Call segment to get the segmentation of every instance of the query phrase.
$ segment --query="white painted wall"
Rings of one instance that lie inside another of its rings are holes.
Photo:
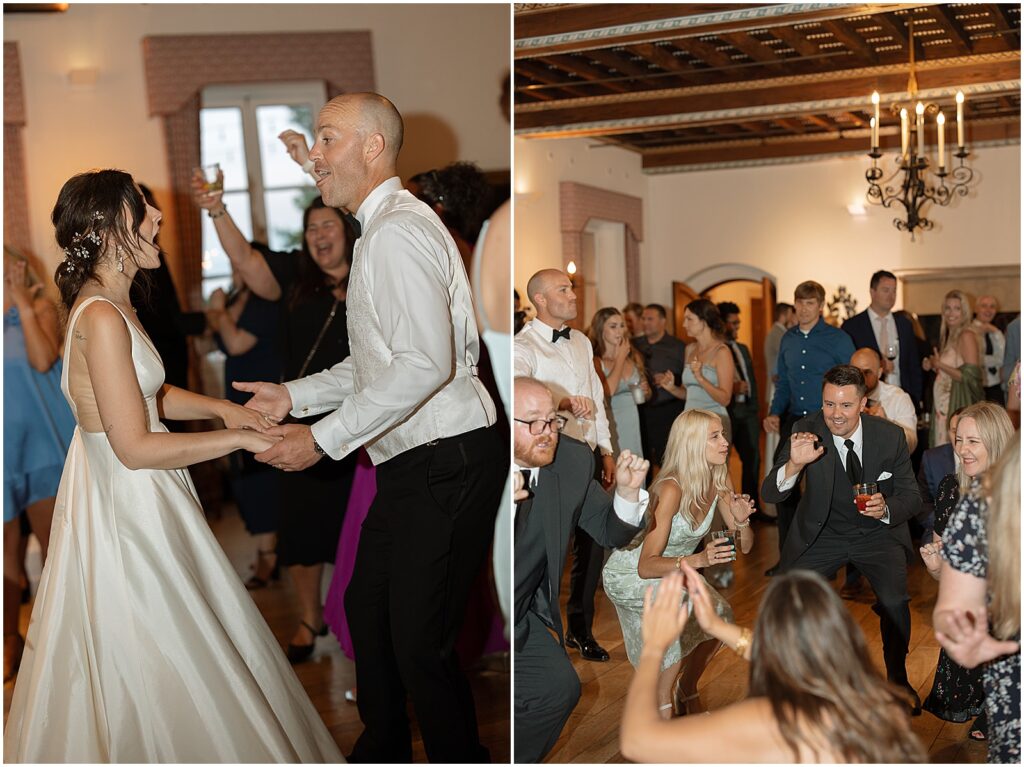
[[[27,162],[29,210],[33,250],[51,265],[58,260],[48,218],[61,184],[74,173],[94,167],[121,167],[147,182],[163,200],[168,186],[168,170],[161,119],[148,117],[141,42],[146,35],[349,30],[371,30],[377,87],[405,114],[432,118],[450,126],[455,144],[438,149],[437,165],[458,159],[475,161],[485,170],[510,168],[508,127],[498,108],[501,79],[510,66],[510,10],[507,5],[259,4],[72,4],[65,14],[5,14],[3,40],[19,42],[28,120],[24,133]],[[66,80],[69,69],[98,67],[98,83],[90,89],[73,89]]]
[[[866,215],[856,219],[847,210],[847,204],[866,201],[865,156],[788,165],[644,176],[638,154],[616,148],[596,148],[593,140],[515,140],[516,215],[515,282],[520,288],[537,268],[562,265],[558,205],[558,181],[573,180],[643,198],[645,237],[641,245],[641,301],[671,304],[673,280],[683,280],[721,264],[745,264],[775,276],[779,299],[790,301],[794,287],[806,278],[821,281],[830,297],[839,285],[846,285],[864,309],[869,302],[868,283],[873,270],[1020,264],[1021,159],[1019,146],[974,149],[975,184],[970,196],[944,208],[931,206],[929,214],[937,224],[932,231],[916,235],[915,241],[891,225],[895,212],[866,204]]]
[[[559,182],[572,181],[625,194],[644,198],[648,181],[643,177],[639,154],[584,139],[552,140],[516,139],[513,178],[515,216],[515,251],[514,284],[524,298],[526,283],[531,275],[543,268],[563,268],[559,207]],[[640,243],[641,262],[646,251],[646,243]]]
[[[749,263],[775,276],[779,299],[790,301],[795,285],[808,278],[821,282],[830,297],[838,285],[846,285],[864,309],[869,302],[868,283],[872,271],[986,264],[1020,264],[1020,147],[979,148],[972,159],[976,185],[968,198],[956,200],[947,208],[931,206],[928,215],[937,223],[933,231],[915,235],[915,241],[891,225],[896,211],[866,204],[866,216],[853,218],[847,210],[848,204],[865,201],[867,158],[856,157],[780,166],[649,176],[645,205],[648,250],[660,257],[643,261],[642,282],[645,300],[671,301],[671,280],[683,280],[702,269],[723,262]]]

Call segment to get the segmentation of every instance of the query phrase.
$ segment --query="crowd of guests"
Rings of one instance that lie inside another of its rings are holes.
[[[256,389],[252,382],[292,381],[338,365],[351,355],[346,313],[354,245],[361,234],[358,220],[344,209],[315,198],[304,210],[301,248],[283,253],[245,239],[218,191],[211,191],[197,170],[192,185],[193,201],[209,218],[232,267],[231,288],[212,292],[204,312],[181,313],[156,237],[160,215],[155,203],[139,203],[153,223],[144,267],[128,269],[133,280],[131,304],[138,302],[139,337],[160,355],[162,380],[187,386],[187,352],[179,356],[187,335],[208,336],[225,355],[224,389],[231,408],[247,403]],[[341,460],[323,460],[300,470],[287,471],[253,456],[260,450],[234,450],[223,456],[231,495],[254,542],[254,562],[244,587],[258,591],[285,574],[291,582],[297,624],[285,652],[292,665],[311,658],[318,638],[334,630],[346,655],[353,657],[354,645],[346,617],[345,590],[353,575],[361,528],[377,492],[377,471],[362,448]],[[45,558],[54,502],[76,420],[61,390],[63,339],[56,306],[42,295],[42,284],[19,253],[5,247],[5,667],[5,681],[16,676],[25,642],[18,630],[19,611],[28,587],[23,565],[28,530],[38,537]],[[507,266],[508,210],[491,221],[495,246],[484,247],[485,222],[503,198],[473,163],[455,163],[411,179],[408,190],[433,210],[457,249],[454,272],[473,270],[472,291],[461,299],[471,311],[475,302],[488,334],[481,339],[479,368],[471,368],[497,404],[510,402],[508,365],[499,357],[494,375],[486,353],[506,336],[505,357],[510,353],[509,327],[499,319],[511,313],[484,296],[485,276]],[[462,558],[479,576],[459,579],[457,602],[471,601],[471,614],[457,643],[467,666],[483,652],[507,649],[490,566],[480,567],[492,530],[471,536],[479,557]],[[67,247],[68,258],[60,269],[90,285],[100,253],[79,256],[81,233]],[[469,712],[473,732],[440,734],[449,715],[438,707],[427,749],[476,740],[475,717]],[[314,168],[304,136],[288,130],[280,137],[292,158],[307,169]],[[449,676],[461,674],[450,659],[461,620],[445,627],[444,653],[430,663],[443,663]],[[119,276],[124,275],[127,249],[119,246],[108,260]],[[324,565],[336,564],[325,602],[321,592]],[[125,198],[149,194],[124,174]],[[493,445],[499,453],[508,420],[498,417]],[[449,688],[464,709],[473,705],[468,690]],[[315,423],[320,416],[291,417],[289,426]],[[114,216],[92,213],[95,228]],[[508,554],[501,575],[507,592]],[[505,474],[496,460],[488,472]],[[95,248],[102,252],[103,236],[96,234]],[[497,499],[499,484],[485,491]],[[410,644],[427,640],[409,634]],[[354,687],[345,696],[356,703]]]
[[[982,534],[1000,492],[1019,526],[1018,454],[1020,318],[999,322],[996,300],[950,291],[943,300],[937,343],[929,343],[916,316],[895,311],[897,277],[884,269],[871,276],[869,308],[841,322],[824,315],[825,290],[814,280],[797,285],[792,304],[778,303],[764,342],[767,380],[759,381],[749,348],[736,340],[742,313],[735,303],[696,298],[683,309],[686,343],[669,332],[667,312],[660,304],[600,308],[580,332],[576,293],[569,275],[549,268],[534,275],[516,302],[514,434],[515,460],[524,477],[517,485],[515,526],[516,760],[539,762],[552,747],[579,698],[579,683],[564,647],[595,663],[611,657],[593,636],[594,601],[599,579],[618,616],[628,660],[635,668],[621,731],[623,755],[641,761],[759,760],[925,761],[927,754],[910,730],[910,719],[923,709],[905,669],[911,630],[907,565],[918,556],[941,585],[933,623],[943,649],[924,709],[949,722],[974,721],[968,737],[988,741],[990,762],[1019,757],[1019,532],[999,537],[998,556]],[[778,525],[779,562],[764,574],[775,577],[764,597],[754,633],[734,625],[726,595],[733,578],[731,559],[754,546],[753,522]],[[724,643],[752,662],[748,700],[706,718],[683,717],[703,710],[697,685],[703,671]],[[875,593],[886,674],[871,664],[863,635],[840,601],[865,592],[865,580]],[[559,579],[569,551],[573,554],[565,624],[559,611]],[[640,456],[648,472],[642,484],[615,471],[625,457],[632,466]],[[727,469],[732,453],[740,464],[741,485],[734,488]],[[839,595],[827,582],[845,565]],[[998,593],[1000,620],[987,620]],[[762,469],[760,440],[768,442]]]

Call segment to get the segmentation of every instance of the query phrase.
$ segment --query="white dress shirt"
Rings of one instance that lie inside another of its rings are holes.
[[[591,419],[577,419],[570,414],[563,433],[586,442],[592,449],[598,445],[605,456],[613,453],[609,424],[604,407],[605,391],[595,369],[593,348],[587,336],[578,330],[571,329],[569,338],[552,342],[553,328],[534,318],[514,337],[514,375],[532,377],[544,383],[550,390],[557,405],[564,397],[583,396],[592,399],[595,418]]]
[[[399,178],[393,176],[374,189],[355,212],[363,233],[355,244],[346,302],[351,356],[327,370],[285,384],[291,396],[294,416],[301,417],[334,411],[311,427],[316,442],[336,461],[364,444],[375,465],[419,445],[495,424],[496,408],[476,372],[480,344],[467,275],[457,247],[435,212],[404,189]]]
[[[616,515],[621,521],[630,526],[636,527],[640,525],[649,504],[649,493],[643,489],[639,489],[639,501],[635,502],[629,501],[620,495],[617,491],[613,493],[613,509]],[[539,477],[539,467],[521,467],[517,465],[516,469],[520,471],[527,470],[531,473],[526,489],[533,492],[537,486]]]
[[[846,439],[852,440],[854,444],[854,452],[863,468],[863,421],[859,420],[855,431],[849,437],[842,437],[832,434],[833,443],[837,451],[837,457],[841,465],[845,468],[848,450],[845,444]],[[801,471],[788,478],[786,476],[786,466],[782,465],[777,473],[777,486],[780,492],[786,492],[795,486]],[[880,521],[889,525],[889,511],[887,505]],[[870,481],[865,476],[864,481]]]
[[[895,345],[897,352],[897,358],[892,361],[893,370],[886,374],[886,381],[895,386],[900,386],[900,361],[899,356],[901,352],[894,315],[890,312],[883,317],[875,313],[869,305],[867,312],[876,340],[880,355],[886,360],[886,351],[882,344],[882,327],[885,326],[889,344]]]
[[[884,410],[886,419],[902,427],[906,436],[909,452],[913,453],[917,445],[917,414],[909,394],[897,386],[880,380],[876,388],[867,395],[869,399],[878,401]]]

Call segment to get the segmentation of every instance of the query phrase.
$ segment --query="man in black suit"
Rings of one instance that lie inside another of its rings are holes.
[[[877,351],[883,359],[886,382],[900,387],[910,395],[915,407],[920,409],[923,391],[923,376],[917,341],[909,320],[902,316],[896,316],[891,312],[896,300],[897,280],[891,272],[881,270],[872,275],[869,285],[871,302],[868,308],[845,321],[841,328],[850,335],[856,349],[867,347]],[[884,347],[891,347],[896,353],[896,360],[890,359]]]
[[[725,324],[727,343],[733,356],[736,373],[734,380],[734,394],[728,408],[732,431],[732,441],[742,463],[741,491],[757,501],[760,475],[760,448],[761,422],[759,416],[759,394],[750,349],[736,340],[741,323],[739,306],[732,302],[721,302],[717,306]]]
[[[525,492],[517,492],[514,549],[514,684],[515,758],[516,763],[538,763],[551,750],[580,696],[580,682],[566,654],[559,604],[559,587],[565,563],[570,534],[577,524],[603,547],[625,546],[640,530],[648,499],[642,488],[650,464],[627,450],[618,455],[615,474],[615,501],[594,478],[594,453],[585,443],[558,435],[566,420],[557,414],[551,392],[535,378],[515,378],[514,403],[514,461],[522,473]]]
[[[837,365],[825,373],[822,394],[822,410],[798,421],[788,442],[783,444],[774,466],[761,485],[762,499],[777,504],[786,498],[804,473],[806,485],[781,555],[780,570],[807,569],[832,578],[840,566],[852,563],[869,581],[878,599],[873,609],[880,615],[883,652],[888,678],[914,693],[915,714],[920,713],[919,701],[908,682],[905,665],[911,628],[907,583],[907,562],[913,551],[907,521],[918,513],[921,503],[904,432],[899,425],[860,412],[866,406],[866,384],[861,370],[849,365]],[[853,484],[875,482],[879,491],[871,495],[859,511]]]

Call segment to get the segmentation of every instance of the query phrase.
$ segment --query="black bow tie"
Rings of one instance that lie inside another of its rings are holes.
[[[556,343],[561,337],[569,341],[571,328],[567,327],[560,330],[552,330],[552,343]]]
[[[360,238],[362,233],[360,221],[355,216],[350,213],[342,212],[342,215],[344,219],[351,227],[354,231],[355,239]]]

